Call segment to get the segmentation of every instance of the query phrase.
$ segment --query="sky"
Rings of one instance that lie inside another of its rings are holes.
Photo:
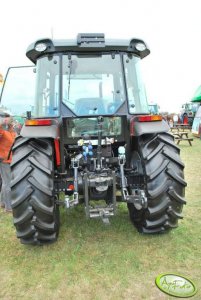
[[[162,111],[179,112],[181,104],[191,100],[195,91],[201,83],[201,0],[126,0],[122,1],[112,0],[81,0],[74,1],[60,0],[55,1],[45,0],[26,1],[22,0],[7,0],[0,3],[0,20],[1,24],[0,43],[0,72],[5,76],[8,66],[31,65],[25,54],[28,45],[40,38],[49,37],[53,35],[54,39],[61,39],[76,38],[78,32],[103,32],[107,38],[123,38],[128,39],[134,37],[143,39],[149,46],[151,54],[142,60],[143,77],[149,102],[158,103]]]

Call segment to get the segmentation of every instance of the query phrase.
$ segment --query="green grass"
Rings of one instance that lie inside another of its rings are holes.
[[[155,285],[155,277],[161,273],[172,272],[187,276],[195,282],[198,288],[198,293],[192,299],[201,299],[201,216],[201,209],[200,205],[201,197],[201,143],[200,139],[194,139],[192,148],[187,142],[180,142],[181,156],[186,166],[185,171],[185,177],[188,183],[186,191],[186,198],[188,202],[183,211],[184,219],[180,221],[179,227],[167,234],[149,236],[139,234],[129,220],[127,209],[123,204],[119,205],[118,215],[111,219],[111,226],[105,226],[101,220],[86,220],[83,206],[77,207],[69,212],[61,211],[61,226],[60,235],[57,243],[47,246],[37,247],[21,245],[15,235],[15,230],[12,224],[12,217],[0,210],[0,299],[91,299],[95,300],[104,299],[174,299],[162,293]]]

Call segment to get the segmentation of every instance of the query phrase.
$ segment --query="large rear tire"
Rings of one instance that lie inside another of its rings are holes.
[[[50,243],[56,241],[59,231],[59,209],[55,202],[54,191],[54,149],[50,140],[44,139],[33,139],[18,137],[13,147],[13,157],[11,167],[11,173],[12,177],[11,186],[11,197],[13,213],[13,220],[16,228],[17,236],[23,244],[38,244],[40,245]]]
[[[138,144],[138,149],[137,151],[141,159],[142,167],[144,171],[144,177],[147,200],[147,208],[145,209],[137,210],[133,204],[128,203],[128,207],[131,220],[140,232],[147,233],[155,233],[167,231],[178,226],[178,220],[183,218],[181,214],[183,206],[186,202],[184,198],[186,182],[184,180],[184,176],[183,172],[184,166],[180,158],[180,149],[175,145],[173,136],[167,133],[161,133],[163,134],[151,135],[146,135],[139,137]]]

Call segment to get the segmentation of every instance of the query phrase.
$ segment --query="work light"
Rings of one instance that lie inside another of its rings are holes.
[[[38,52],[42,52],[46,50],[47,49],[47,45],[44,43],[38,43],[37,45],[36,43],[35,50]]]
[[[135,46],[135,48],[139,51],[144,51],[146,48],[145,44],[141,43],[137,43]]]

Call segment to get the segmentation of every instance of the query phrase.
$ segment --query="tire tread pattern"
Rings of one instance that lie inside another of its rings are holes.
[[[141,158],[142,166],[144,173],[145,187],[147,198],[147,208],[143,210],[137,210],[132,203],[128,205],[131,220],[140,232],[147,233],[162,233],[178,226],[178,220],[183,218],[182,214],[183,205],[187,203],[184,197],[186,184],[183,173],[184,165],[180,157],[180,151],[179,147],[175,145],[173,137],[168,133],[159,133],[151,136],[147,135],[139,137],[138,142],[138,152]]]
[[[30,244],[41,245],[51,243],[57,240],[59,229],[59,216],[58,207],[55,203],[54,190],[54,155],[53,146],[51,140],[40,138],[25,138],[18,136],[12,149],[13,153],[13,161],[11,165],[11,198],[13,213],[13,221],[16,228],[17,236],[23,244]]]

